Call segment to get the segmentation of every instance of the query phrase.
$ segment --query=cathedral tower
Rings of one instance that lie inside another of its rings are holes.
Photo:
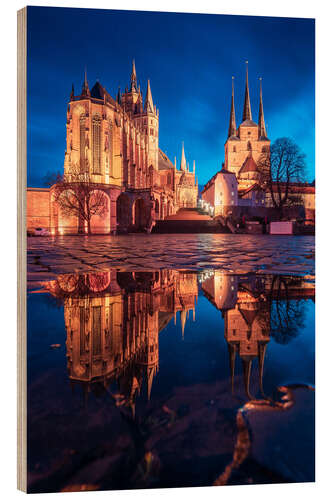
[[[232,93],[228,135],[225,145],[225,169],[235,174],[241,187],[245,188],[250,186],[258,180],[259,171],[257,165],[263,153],[269,152],[270,142],[267,137],[264,116],[261,78],[260,81],[260,96],[258,120],[258,124],[253,121],[252,114],[249,85],[248,63],[246,61],[246,72],[244,102],[243,107],[242,121],[236,130],[236,123],[234,97],[234,80],[232,80]]]

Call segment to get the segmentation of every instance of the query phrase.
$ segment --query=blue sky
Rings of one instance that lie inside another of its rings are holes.
[[[28,7],[28,186],[42,186],[44,176],[49,172],[62,171],[64,158],[66,126],[66,108],[73,81],[76,95],[81,91],[85,65],[90,88],[98,79],[114,97],[120,85],[122,90],[129,85],[132,58],[135,58],[138,79],[142,89],[146,90],[146,81],[150,79],[154,102],[160,110],[160,146],[173,162],[175,154],[180,161],[181,141],[185,143],[186,156],[191,165],[195,158],[199,184],[204,184],[219,169],[224,158],[224,144],[227,135],[230,107],[231,77],[235,75],[235,98],[237,127],[241,119],[245,80],[245,60],[249,60],[249,82],[253,119],[257,122],[259,89],[258,77],[263,77],[264,109],[268,136],[272,141],[283,136],[293,137],[306,155],[307,177],[311,182],[315,174],[315,35],[314,20],[264,17],[187,14],[59,8]]]

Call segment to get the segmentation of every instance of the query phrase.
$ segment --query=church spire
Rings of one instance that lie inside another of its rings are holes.
[[[137,79],[136,72],[135,61],[133,58],[132,65],[131,82],[130,91],[137,91]]]
[[[260,94],[259,113],[258,123],[259,127],[259,138],[267,138],[266,130],[265,125],[264,114],[263,107],[262,88],[262,78],[259,78],[260,82]]]
[[[228,138],[236,135],[236,121],[235,114],[234,95],[234,77],[232,77],[232,92],[231,105],[230,118],[229,125]]]
[[[147,90],[145,99],[144,110],[146,112],[154,113],[154,107],[153,102],[150,85],[150,81],[148,78],[147,86]]]
[[[72,87],[70,96],[70,100],[73,101],[74,99],[74,85],[72,82]]]
[[[248,61],[246,61],[246,80],[245,93],[244,102],[243,115],[243,119],[242,117],[243,122],[247,120],[251,120],[252,122],[252,115],[251,108],[249,91],[248,74]]]
[[[182,152],[181,163],[181,167],[180,165],[181,170],[186,171],[186,161],[184,149],[184,142],[182,142]]]
[[[84,80],[82,88],[81,97],[90,96],[90,92],[87,77],[87,72],[85,67],[84,78]]]

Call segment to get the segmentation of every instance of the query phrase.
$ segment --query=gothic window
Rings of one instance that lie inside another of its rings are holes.
[[[154,130],[152,129],[150,129],[150,135],[153,136],[154,134]]]
[[[81,114],[80,119],[80,168],[81,172],[84,172],[85,168],[85,114]]]
[[[101,174],[101,118],[97,115],[93,117],[92,124],[92,146],[93,174]]]
[[[252,142],[248,141],[247,148],[248,151],[251,151],[252,149],[251,143]]]
[[[236,146],[233,146],[233,152],[236,152]]]

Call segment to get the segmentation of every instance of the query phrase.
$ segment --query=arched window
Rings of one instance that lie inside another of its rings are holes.
[[[236,146],[233,146],[233,152],[236,152]]]
[[[85,121],[85,114],[81,114],[80,117],[80,171],[83,172],[85,171]]]
[[[248,141],[247,148],[248,151],[251,151],[252,149],[251,143],[252,142]]]
[[[101,174],[101,119],[98,115],[94,115],[92,122],[92,152],[93,174]]]

